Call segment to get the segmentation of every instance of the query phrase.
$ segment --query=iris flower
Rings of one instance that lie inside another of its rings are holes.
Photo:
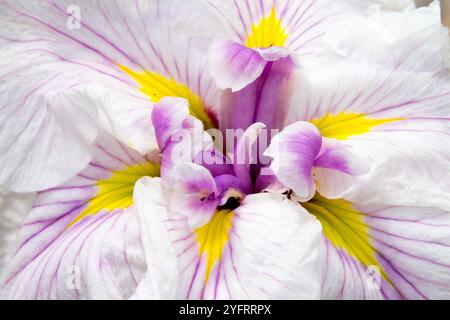
[[[449,51],[448,31],[441,26],[438,2],[426,8],[387,12],[384,1],[359,0],[131,1],[39,1],[0,1],[0,109],[0,185],[4,191],[2,217],[17,214],[14,221],[22,220],[14,245],[2,265],[0,296],[10,299],[430,299],[450,298],[450,73],[444,59]],[[222,140],[230,132],[236,135],[229,141]]]

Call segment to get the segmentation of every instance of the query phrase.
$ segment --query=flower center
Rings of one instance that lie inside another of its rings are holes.
[[[235,197],[232,197],[228,198],[225,204],[218,207],[218,209],[219,211],[226,210],[232,211],[239,207],[242,200],[243,199]]]
[[[287,38],[287,35],[282,27],[281,22],[276,13],[275,7],[273,7],[270,13],[267,17],[263,17],[259,23],[252,26],[252,30],[250,35],[249,35],[245,44],[249,48],[268,48],[273,46],[277,46],[281,47],[284,46]]]

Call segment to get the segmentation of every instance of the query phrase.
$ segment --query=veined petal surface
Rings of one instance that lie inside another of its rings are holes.
[[[136,186],[135,195],[141,223],[145,229],[144,244],[149,273],[147,279],[151,279],[155,291],[149,296],[140,295],[135,298],[198,299],[246,299],[250,298],[271,299],[313,299],[319,297],[320,275],[318,262],[320,237],[320,226],[315,218],[307,213],[299,206],[279,195],[266,193],[247,196],[239,208],[232,210],[218,210],[207,224],[193,231],[188,228],[188,215],[171,213],[157,190],[159,184],[162,192],[160,179],[142,179]]]
[[[21,192],[35,191],[53,187],[71,178],[88,164],[91,157],[93,143],[99,126],[107,130],[128,146],[146,155],[157,145],[150,120],[154,96],[180,96],[190,100],[191,111],[210,127],[215,126],[213,102],[216,89],[205,70],[204,57],[205,47],[210,41],[208,37],[202,38],[198,34],[203,33],[205,24],[214,35],[214,20],[202,10],[201,2],[168,1],[52,1],[2,1],[0,25],[1,60],[1,98],[0,135],[2,140],[0,184],[6,189]]]
[[[288,118],[290,123],[299,120],[308,120],[317,126],[324,137],[338,139],[351,148],[352,152],[366,159],[371,170],[356,184],[342,193],[337,192],[333,197],[342,198],[358,203],[365,201],[395,205],[440,206],[445,210],[450,209],[450,161],[450,140],[448,136],[450,128],[450,81],[443,57],[449,43],[447,31],[440,24],[439,7],[432,7],[400,13],[374,10],[360,15],[352,15],[353,19],[336,26],[326,37],[331,49],[305,64],[292,111]],[[350,25],[355,32],[348,32]]]
[[[143,176],[159,176],[159,165],[155,156],[141,156],[105,133],[96,143],[94,157],[88,166],[74,178],[61,186],[39,192],[27,217],[18,234],[17,245],[6,269],[1,291],[3,297],[13,299],[125,299],[132,295],[146,268],[143,258],[139,229],[133,204],[133,193],[134,183]]]
[[[322,244],[322,264],[323,268],[322,291],[322,298],[327,299],[448,299],[450,282],[450,238],[448,234],[450,213],[437,208],[376,205],[359,205],[340,199],[330,200],[317,195],[310,202],[301,204],[311,213],[315,215],[322,224],[324,232]]]

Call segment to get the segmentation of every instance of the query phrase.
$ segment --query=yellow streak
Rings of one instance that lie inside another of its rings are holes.
[[[379,267],[382,276],[392,285],[392,283],[376,258],[376,250],[373,246],[370,240],[369,229],[363,218],[363,213],[356,211],[350,202],[341,199],[331,200],[316,194],[312,200],[306,203],[302,203],[302,206],[312,214],[315,215],[322,225],[324,234],[335,247],[339,249],[343,249],[365,266],[375,266]]]
[[[121,209],[125,209],[129,207],[133,204],[133,192],[135,182],[144,176],[149,176],[154,177],[159,176],[160,170],[159,165],[149,162],[128,166],[121,170],[113,171],[110,177],[104,180],[100,180],[95,183],[98,188],[96,195],[89,201],[88,206],[69,224],[67,228],[72,226],[87,216],[92,216],[103,210],[110,211]]]
[[[206,271],[204,285],[208,282],[211,272],[216,263],[222,258],[223,249],[228,242],[229,238],[229,232],[232,226],[233,212],[229,210],[223,210],[216,212],[208,223],[194,231],[199,248],[199,256],[205,256],[206,260]]]
[[[402,120],[402,118],[376,119],[367,117],[363,114],[341,112],[341,113],[333,115],[328,113],[321,117],[316,119],[310,120],[320,131],[323,136],[329,138],[335,138],[340,140],[344,140],[351,136],[358,135],[370,132],[373,127],[383,124],[396,121]]]
[[[185,98],[189,103],[189,109],[191,114],[201,121],[202,121],[206,129],[214,128],[212,121],[206,112],[204,104],[200,97],[196,94],[185,84],[176,82],[173,78],[167,78],[157,73],[148,71],[138,72],[130,69],[124,66],[119,66],[119,68],[134,79],[140,86],[140,90],[149,97],[152,102],[157,103],[164,97],[169,96]]]
[[[284,46],[287,38],[287,35],[282,26],[280,21],[277,17],[275,7],[273,7],[268,17],[263,17],[259,23],[252,26],[252,30],[250,35],[249,35],[245,44],[249,48],[266,48],[274,46],[278,46],[280,47]]]

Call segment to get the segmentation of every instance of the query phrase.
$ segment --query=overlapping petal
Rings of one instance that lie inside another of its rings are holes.
[[[159,165],[155,156],[141,156],[105,133],[96,143],[94,156],[88,167],[70,181],[58,187],[39,192],[31,210],[19,232],[16,248],[7,267],[2,285],[2,295],[7,298],[18,299],[124,299],[132,295],[146,268],[144,263],[139,230],[132,198],[134,183],[143,176],[157,176],[159,172]]]
[[[273,139],[265,154],[273,159],[270,166],[279,181],[294,191],[297,198],[301,201],[307,201],[312,198],[318,188],[325,197],[340,192],[344,192],[347,185],[342,183],[341,178],[345,178],[350,181],[354,180],[352,176],[360,175],[365,173],[369,170],[364,164],[364,159],[357,156],[345,145],[334,139],[323,138],[317,128],[309,122],[299,121],[283,129],[280,134],[276,135]],[[316,189],[316,182],[318,186]]]
[[[1,185],[8,189],[22,192],[33,191],[53,187],[72,177],[89,163],[98,126],[106,129],[128,146],[144,154],[152,150],[156,145],[150,118],[152,104],[165,96],[179,96],[190,100],[190,111],[211,127],[215,125],[214,113],[212,109],[216,89],[205,71],[205,48],[210,42],[209,37],[197,37],[204,32],[204,24],[214,35],[214,19],[202,11],[200,2],[191,3],[187,7],[183,1],[49,1],[1,1],[1,14],[0,41],[2,45],[1,66],[2,115],[0,119],[2,154],[1,158],[2,170],[0,177]]]
[[[306,65],[291,114],[289,121],[308,120],[317,126],[324,137],[338,139],[368,161],[372,169],[358,184],[335,196],[358,202],[369,199],[374,202],[398,205],[441,206],[444,210],[449,208],[449,184],[450,162],[448,133],[450,128],[450,81],[443,60],[443,55],[448,46],[448,33],[441,27],[438,6],[400,13],[373,11],[356,16],[352,21],[343,22],[331,31],[328,37],[331,50]]]
[[[437,208],[376,205],[363,205],[353,204],[344,200],[329,200],[319,196],[309,203],[301,204],[321,221],[324,231],[322,246],[322,263],[323,267],[322,294],[324,299],[449,299],[450,255],[450,238],[448,233],[450,213]]]
[[[0,187],[19,192],[39,191],[18,235],[16,246],[11,254],[11,234],[22,214],[9,219],[12,210],[25,211],[27,206],[15,195],[6,201],[9,210],[0,210],[6,243],[0,263],[10,257],[1,276],[1,297],[16,299],[317,299],[450,299],[450,138],[450,79],[448,71],[449,33],[441,27],[437,2],[425,9],[409,10],[412,1],[357,0],[165,1],[53,1],[0,1],[0,102]],[[273,159],[270,165],[252,157],[262,135],[270,145],[265,154]],[[210,129],[219,134],[231,129],[239,132],[232,149],[218,141]],[[260,133],[265,129],[282,129],[275,137]]]
[[[209,61],[211,72],[220,88],[230,88],[234,91],[239,91],[254,81],[260,76],[268,62],[277,60],[294,54],[294,61],[305,59],[323,45],[322,41],[325,31],[342,13],[346,12],[363,10],[368,6],[367,2],[358,0],[344,1],[315,0],[285,1],[266,0],[262,1],[226,1],[208,0],[212,11],[216,13],[221,21],[227,36],[224,41],[212,46],[209,53],[210,57]]]
[[[155,179],[142,179],[137,185],[135,191],[135,198],[141,222],[147,231],[144,237],[145,252],[148,265],[147,286],[153,283],[153,289],[146,296],[143,289],[135,298],[221,299],[274,298],[297,299],[301,298],[308,299],[318,298],[320,294],[319,286],[320,276],[318,261],[319,253],[320,226],[315,218],[307,213],[299,206],[275,194],[257,194],[249,196],[242,202],[241,206],[233,211],[227,210],[217,211],[207,225],[193,231],[189,229],[187,215],[169,211],[162,195],[161,180]]]

